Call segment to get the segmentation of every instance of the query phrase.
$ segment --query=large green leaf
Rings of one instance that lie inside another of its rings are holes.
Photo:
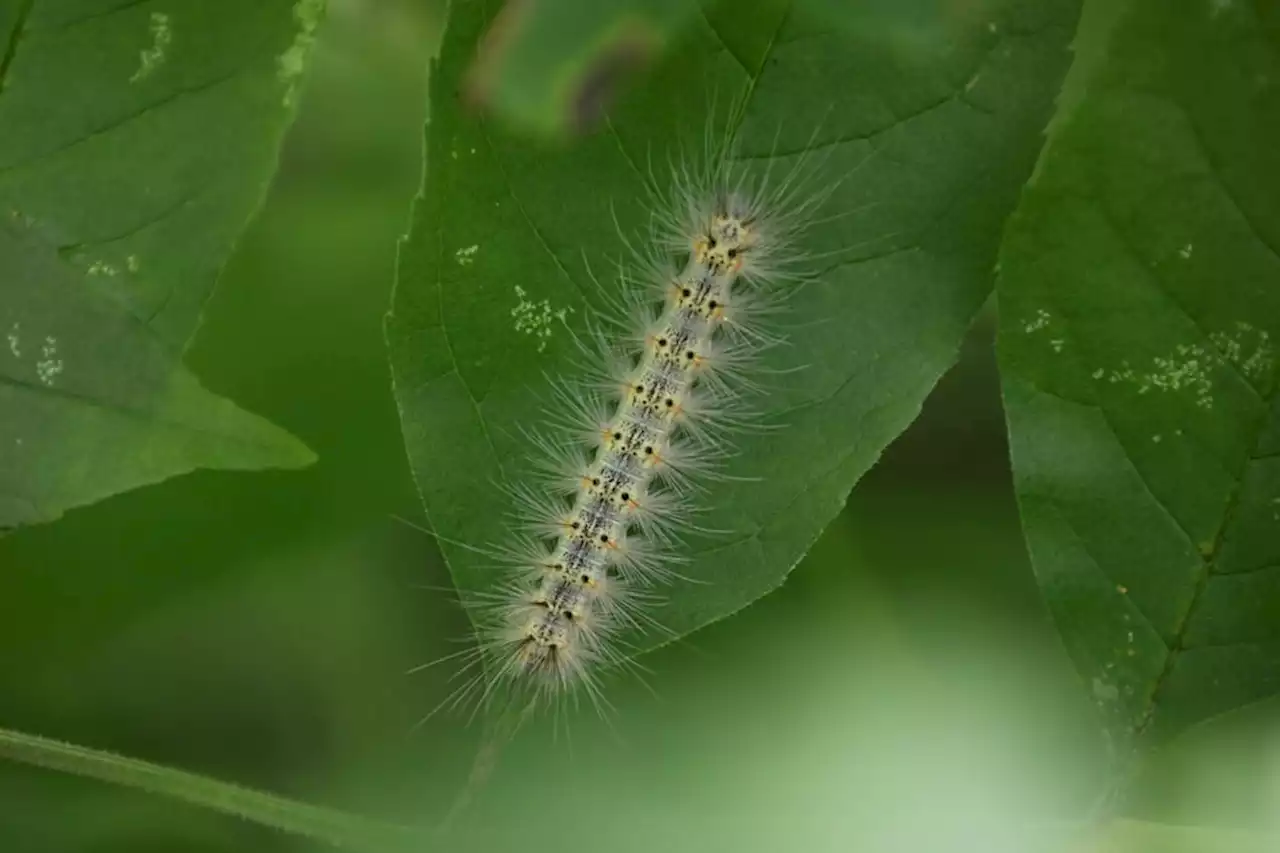
[[[1072,657],[1107,720],[1119,761],[1200,721],[1280,693],[1280,398],[1276,396],[1280,302],[1280,5],[1236,2],[1168,3],[1136,0],[1112,29],[1108,50],[1090,49],[1092,72],[1074,91],[1073,106],[1059,121],[1002,248],[1000,353],[1017,488],[1034,565]]]
[[[507,503],[493,481],[523,476],[531,451],[517,428],[540,419],[549,375],[567,372],[574,346],[557,316],[576,331],[598,306],[585,265],[603,275],[623,252],[610,207],[628,232],[647,221],[642,177],[646,160],[658,164],[702,139],[710,101],[746,97],[740,154],[762,168],[775,152],[783,170],[816,139],[825,180],[845,175],[801,249],[828,256],[821,278],[791,301],[792,347],[775,353],[769,367],[808,367],[782,379],[761,374],[768,394],[749,403],[786,428],[743,439],[727,473],[755,480],[709,484],[706,526],[733,532],[692,543],[687,573],[703,583],[678,585],[656,616],[679,635],[731,613],[778,586],[843,503],[853,483],[916,415],[926,394],[953,359],[971,318],[988,295],[1001,226],[1031,168],[1067,59],[1075,2],[1008,2],[997,16],[954,32],[948,53],[906,56],[882,47],[875,33],[830,34],[797,6],[723,4],[706,9],[642,87],[611,112],[606,128],[566,150],[549,150],[509,136],[465,113],[458,92],[478,38],[495,11],[495,2],[455,3],[432,82],[425,183],[402,254],[388,338],[408,452],[431,523],[442,538],[480,545],[505,542]],[[442,548],[463,591],[488,587],[495,579],[484,558],[445,540]]]
[[[667,49],[680,29],[700,17],[700,4],[681,0],[557,0],[553,3],[508,2],[488,25],[463,83],[467,98],[508,125],[528,133],[561,139],[593,128],[618,92],[633,82],[634,74],[650,64]],[[881,52],[942,51],[959,26],[985,25],[997,15],[1006,0],[970,0],[963,4],[940,0],[796,0],[807,13],[856,33],[873,35]]]
[[[292,436],[204,390],[146,325],[111,298],[96,291],[92,276],[58,258],[54,249],[9,216],[0,221],[0,265],[5,281],[5,299],[0,311],[6,337],[0,363],[0,529],[56,518],[62,508],[82,504],[200,467],[244,468],[309,464],[313,455]]]
[[[321,8],[322,0],[187,0],[181,3],[120,3],[115,0],[0,0],[0,212],[31,223],[64,262],[86,276],[83,286],[62,291],[63,302],[33,301],[26,261],[0,269],[6,299],[0,312],[7,334],[25,341],[27,358],[38,340],[51,335],[69,347],[86,336],[84,300],[109,300],[138,323],[137,333],[170,352],[171,370],[180,371],[175,355],[187,344],[234,240],[260,201],[273,171]],[[233,439],[252,418],[244,413],[218,453],[181,457],[159,452],[145,465],[128,452],[135,437],[164,426],[145,420],[153,405],[174,413],[180,398],[153,399],[130,416],[139,420],[127,444],[112,444],[124,434],[87,419],[41,383],[27,384],[29,363],[6,351],[0,374],[13,381],[0,399],[0,422],[28,436],[38,423],[50,434],[80,436],[97,454],[73,456],[65,451],[35,459],[31,445],[4,468],[38,465],[41,488],[25,477],[0,479],[0,491],[21,510],[0,515],[0,526],[54,518],[64,509],[195,467],[256,467],[299,464],[310,455],[277,434],[251,451]],[[110,385],[136,392],[157,387],[157,375],[109,377]],[[129,360],[103,360],[95,368],[95,383],[109,379],[100,369],[123,369]],[[109,348],[104,329],[126,330],[122,319],[93,332],[96,347]],[[189,421],[213,400],[180,397],[196,406],[180,416]],[[68,384],[82,363],[65,360]],[[137,344],[130,336],[116,342],[122,354]],[[175,371],[173,383],[188,383]]]

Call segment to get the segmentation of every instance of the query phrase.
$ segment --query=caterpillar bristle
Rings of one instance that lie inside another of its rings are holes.
[[[467,600],[480,639],[472,653],[447,657],[460,664],[459,685],[436,709],[518,708],[521,720],[530,708],[575,702],[584,695],[599,711],[608,708],[600,678],[611,669],[637,670],[631,637],[643,631],[667,631],[653,612],[663,601],[655,589],[700,581],[690,569],[693,542],[729,534],[699,522],[711,484],[758,481],[729,471],[742,436],[779,430],[775,412],[749,404],[798,368],[776,366],[774,352],[786,348],[794,331],[781,323],[797,293],[813,281],[816,255],[806,249],[805,235],[823,207],[843,180],[819,180],[832,149],[817,146],[818,128],[798,156],[779,153],[777,132],[769,155],[742,157],[734,150],[745,103],[733,102],[724,117],[714,106],[698,150],[669,155],[667,180],[658,179],[650,152],[644,186],[650,212],[639,233],[618,227],[624,254],[613,269],[595,270],[582,252],[587,309],[571,327],[570,369],[534,391],[546,414],[539,426],[518,424],[514,435],[532,460],[528,473],[501,486],[510,506],[510,537],[488,548],[465,546],[498,566],[502,580]]]

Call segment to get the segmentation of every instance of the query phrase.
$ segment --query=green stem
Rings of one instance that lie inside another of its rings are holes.
[[[384,823],[355,815],[311,805],[172,768],[29,734],[0,728],[0,758],[146,791],[289,833],[307,837],[337,846],[368,850],[404,849],[410,847],[419,850],[427,833],[411,827]]]
[[[383,822],[288,799],[176,769],[38,736],[0,728],[0,758],[141,790],[336,846],[368,851],[411,850],[420,853],[431,836],[428,830]],[[1276,837],[1244,831],[1204,827],[1168,826],[1120,818],[1095,829],[1100,834],[1082,838],[1076,850],[1094,853],[1155,849],[1189,853],[1261,853],[1277,849]]]

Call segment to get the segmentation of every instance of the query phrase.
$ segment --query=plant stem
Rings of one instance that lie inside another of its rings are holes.
[[[196,774],[106,752],[7,729],[0,728],[0,758],[146,791],[289,833],[307,837],[336,846],[367,850],[420,849],[427,833],[408,826],[384,823],[367,818],[296,801]]]

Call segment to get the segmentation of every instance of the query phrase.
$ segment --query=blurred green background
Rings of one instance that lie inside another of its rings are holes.
[[[187,361],[211,389],[291,430],[319,453],[320,463],[304,473],[199,473],[125,495],[0,541],[0,724],[174,765],[317,802],[428,825],[443,816],[465,781],[481,728],[448,714],[414,725],[451,690],[447,665],[406,677],[406,669],[456,649],[467,628],[428,536],[392,518],[421,519],[403,452],[381,336],[399,236],[420,177],[426,63],[440,32],[439,2],[333,0],[311,80],[271,195],[233,257]],[[1018,531],[987,315],[917,421],[854,492],[849,505],[782,590],[733,617],[644,659],[646,685],[623,675],[609,687],[615,712],[604,722],[589,709],[523,731],[444,849],[670,850],[1031,850],[1018,822],[1079,813],[1097,792],[1105,749],[1040,601]],[[265,851],[314,849],[311,844],[148,796],[19,766],[0,764],[0,851]]]

